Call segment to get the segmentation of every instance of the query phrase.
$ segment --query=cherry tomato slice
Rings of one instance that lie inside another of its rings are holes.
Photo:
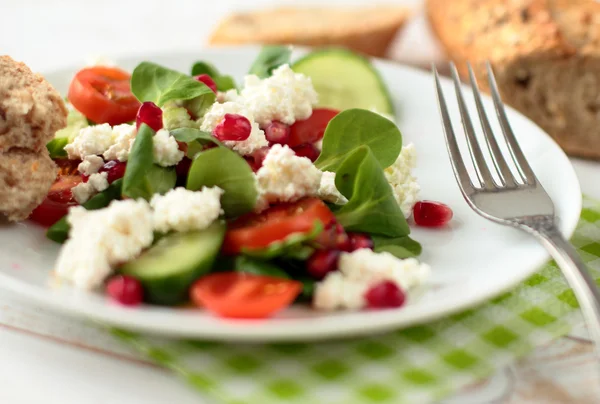
[[[293,233],[305,233],[313,230],[316,221],[320,221],[325,227],[334,221],[335,217],[322,200],[315,198],[306,198],[294,203],[287,203],[276,205],[259,214],[250,214],[242,217],[229,224],[223,246],[223,252],[227,254],[239,254],[244,248],[251,249],[263,248],[274,242],[285,239],[289,235]]]
[[[236,272],[220,272],[208,275],[197,280],[191,287],[191,299],[196,305],[204,307],[222,317],[237,318],[266,318],[290,305],[302,290],[302,284],[297,281],[279,278]]]
[[[31,214],[29,219],[45,227],[50,227],[68,213],[69,208],[78,204],[74,200],[71,189],[82,181],[81,176],[77,175],[60,175],[50,189],[48,194],[45,199]]]
[[[318,108],[313,110],[311,116],[305,120],[297,121],[290,127],[290,137],[288,143],[289,147],[296,147],[303,144],[310,143],[314,143],[322,139],[326,128],[330,120],[338,114],[338,110],[323,108]]]
[[[115,125],[135,120],[137,112],[141,104],[132,93],[130,87],[130,76],[127,72],[111,67],[97,66],[80,70],[72,80],[68,93],[68,98],[74,107],[89,119],[96,123],[107,123]]]

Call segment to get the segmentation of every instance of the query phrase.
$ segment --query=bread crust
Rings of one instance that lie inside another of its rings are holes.
[[[383,56],[399,30],[404,26],[410,15],[410,11],[403,7],[372,7],[344,8],[324,7],[296,8],[286,7],[243,13],[235,13],[222,20],[209,38],[210,45],[257,44],[287,44],[311,46],[325,46],[330,45],[343,46],[364,54],[379,57]]]
[[[459,0],[450,2],[443,0],[427,0],[426,9],[430,25],[449,57],[456,62],[462,76],[466,78],[466,61],[472,62],[480,87],[488,92],[485,68],[485,61],[491,61],[504,101],[530,118],[551,135],[568,154],[587,158],[600,159],[600,3],[590,0]]]

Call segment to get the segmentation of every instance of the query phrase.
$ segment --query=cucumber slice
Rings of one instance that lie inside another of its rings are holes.
[[[327,48],[315,51],[300,59],[291,66],[293,70],[311,77],[313,85],[319,96],[319,106],[332,108],[341,110],[353,108],[359,108],[394,115],[394,107],[389,93],[380,75],[367,58],[348,50],[336,48]]]
[[[186,301],[188,297],[188,290],[193,281],[210,270],[221,248],[226,228],[224,223],[215,223],[206,230],[181,233],[173,233],[162,238],[153,246],[136,259],[125,264],[121,269],[121,273],[137,278],[144,287],[146,300],[151,303],[166,305],[173,305]]]

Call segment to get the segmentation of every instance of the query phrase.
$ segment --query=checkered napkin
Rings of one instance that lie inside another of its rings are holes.
[[[261,404],[290,403],[341,404],[426,403],[438,400],[473,382],[490,374],[496,369],[531,351],[537,346],[568,332],[579,317],[577,313],[578,303],[554,263],[550,263],[514,290],[478,307],[439,321],[374,337],[323,343],[254,345],[162,340],[149,338],[116,329],[113,334],[156,363],[167,368],[193,387],[208,403],[252,403]],[[572,240],[597,280],[600,276],[600,203],[586,199],[577,230]]]

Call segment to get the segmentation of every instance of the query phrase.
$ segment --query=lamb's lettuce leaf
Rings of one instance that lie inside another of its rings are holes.
[[[397,126],[388,119],[368,110],[356,109],[351,109],[338,113],[329,123],[324,134],[321,154],[314,164],[323,171],[336,171],[348,156],[358,147],[365,146],[370,149],[375,160],[384,168],[388,167],[394,163],[402,149],[402,136]]]
[[[370,147],[365,145],[357,148],[342,161],[341,165],[337,168],[335,184],[339,190],[349,201],[334,212],[337,218],[346,230],[392,237],[401,237],[409,234],[410,230],[402,212],[394,197],[391,187],[387,181],[381,166]]]
[[[217,68],[212,64],[208,62],[204,61],[197,61],[192,67],[191,71],[191,75],[194,76],[202,74],[206,74],[210,76],[214,81],[216,85],[218,90],[223,92],[232,89],[236,89],[236,85],[234,80],[231,76],[227,75],[221,75]]]
[[[422,245],[408,236],[392,238],[375,235],[372,238],[374,245],[374,252],[388,252],[400,259],[420,256],[422,249]]]
[[[270,76],[273,70],[284,64],[289,64],[290,62],[292,50],[289,46],[275,45],[268,45],[262,47],[261,51],[251,66],[249,73],[256,75],[261,78],[265,78]]]
[[[150,200],[155,193],[162,194],[173,188],[176,183],[177,177],[174,169],[162,167],[154,164],[153,145],[153,139],[154,131],[147,124],[142,124],[139,130],[132,146],[123,180],[122,194],[133,199],[142,198]]]
[[[252,211],[255,207],[258,196],[254,175],[248,163],[236,153],[224,147],[219,147],[200,152],[192,163],[188,174],[187,189],[198,190],[205,186],[208,187],[217,186],[224,191],[221,202],[225,215],[229,217],[235,217]]]
[[[257,275],[288,279],[291,277],[281,268],[270,261],[261,260],[242,255],[238,255],[234,261],[234,267],[235,271]]]
[[[204,110],[214,102],[216,97],[212,90],[203,83],[196,80],[189,76],[168,68],[149,62],[142,62],[134,69],[131,79],[131,89],[134,95],[141,101],[150,101],[161,106],[170,101],[183,101],[187,109],[197,117],[202,116]]]

